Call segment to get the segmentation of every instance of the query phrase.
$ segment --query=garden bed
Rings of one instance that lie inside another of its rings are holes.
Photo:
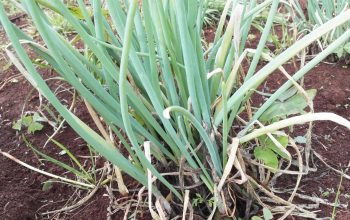
[[[130,191],[129,196],[123,196],[114,191],[112,197],[104,187],[100,188],[91,198],[78,207],[68,212],[62,212],[43,214],[55,210],[70,206],[82,200],[87,194],[87,190],[80,190],[75,187],[55,182],[49,189],[43,190],[43,185],[49,178],[28,169],[0,155],[0,219],[105,219],[109,217],[113,219],[123,219],[130,201],[137,201],[137,189],[143,187],[125,174],[124,182]],[[35,167],[41,168],[52,173],[62,174],[64,172],[60,167],[54,166],[49,163],[42,164],[32,150],[26,146],[20,132],[13,129],[13,123],[21,117],[22,109],[25,104],[24,111],[36,111],[40,101],[39,95],[25,79],[19,76],[12,80],[0,90],[0,150],[9,153],[20,160]],[[341,60],[337,63],[321,63],[307,74],[304,81],[306,89],[317,88],[317,95],[314,100],[314,107],[316,112],[333,112],[350,120],[350,67]],[[302,196],[297,196],[295,202],[305,204],[315,204],[316,198],[326,199],[331,203],[335,202],[337,192],[339,187],[339,200],[342,205],[350,206],[350,181],[344,178],[340,184],[340,174],[333,171],[316,157],[314,156],[310,167],[318,169],[303,178],[297,193]],[[312,147],[325,161],[329,165],[338,170],[345,170],[350,164],[350,137],[347,130],[330,122],[316,122],[312,133]],[[85,142],[66,124],[55,137],[55,140],[68,147],[70,151],[83,162],[89,151]],[[57,157],[64,162],[70,163],[69,158],[64,155],[60,155],[60,150],[50,142],[45,148],[41,148],[47,139],[53,132],[52,128],[45,123],[42,130],[25,136],[31,143],[46,154]],[[69,86],[53,80],[48,84],[52,90],[61,89],[62,91],[58,97],[68,106],[72,101],[72,91]],[[8,79],[19,74],[14,66],[5,69],[8,63],[5,58],[6,54],[0,54],[0,85]],[[75,114],[83,121],[92,127],[96,128],[82,100],[78,97],[74,108]],[[271,93],[281,86],[286,80],[280,72],[275,72],[264,85],[265,91]],[[318,217],[330,217],[333,211],[332,207],[320,204],[315,210],[319,210]],[[297,180],[283,175],[276,187],[287,188]],[[350,213],[348,209],[336,208],[336,219],[350,219]],[[151,219],[147,208],[140,206],[138,215],[136,219]],[[305,134],[307,126],[296,126],[292,135],[301,136]],[[43,68],[40,72],[44,79],[55,77],[55,72]],[[19,27],[23,25],[25,17],[20,16],[13,19]],[[289,74],[293,74],[296,70],[293,64],[284,65]],[[0,45],[6,45],[5,34],[1,30],[0,35]],[[99,157],[96,164],[96,168],[102,168],[105,160]],[[303,194],[312,198],[314,202],[302,198]],[[260,101],[252,102],[252,106],[260,106]],[[115,183],[110,187],[117,188]],[[281,192],[281,197],[286,197]],[[62,90],[62,86],[67,88]]]
[[[53,188],[45,192],[42,189],[42,185],[48,178],[25,168],[11,161],[4,157],[0,157],[1,173],[0,178],[0,208],[2,206],[1,219],[34,219],[43,212],[62,208],[76,190],[63,184],[54,184]],[[350,80],[349,67],[343,63],[329,64],[321,63],[305,77],[305,88],[315,88],[319,91],[314,102],[316,112],[325,111],[334,112],[350,120],[350,89],[349,84]],[[40,167],[40,163],[31,150],[27,148],[16,131],[12,127],[12,123],[20,117],[22,108],[28,94],[32,89],[31,85],[21,77],[18,82],[9,84],[0,91],[1,120],[0,125],[0,145],[2,151],[9,152],[19,159],[34,166]],[[348,165],[350,156],[350,137],[346,130],[329,122],[317,122],[314,129],[313,140],[313,149],[323,157],[327,163],[338,169],[343,169]],[[334,201],[335,195],[340,179],[339,174],[334,173],[315,157],[316,173],[311,172],[302,182],[300,192],[306,195],[324,197],[322,191],[331,193],[328,198],[330,202]],[[71,219],[98,219],[106,217],[109,200],[107,196],[103,196],[106,192],[103,188],[86,204],[63,217]],[[73,130],[68,127],[54,139],[71,148],[69,149],[77,155],[83,155],[88,153],[83,141],[75,134]],[[28,137],[34,146],[42,146],[52,131],[47,125],[47,128]],[[340,201],[350,206],[349,198],[350,194],[350,181],[344,179],[341,188]],[[265,85],[272,90],[278,87],[285,80],[279,72],[271,77],[277,81],[270,81]],[[78,103],[78,116],[86,122],[92,122],[82,103]],[[11,67],[0,75],[2,81],[19,73],[15,68]],[[27,110],[34,110],[38,102],[38,96],[35,92],[29,99]],[[337,219],[350,219],[350,214],[349,210],[337,209]],[[320,217],[330,216],[332,208],[320,205]],[[50,155],[57,155],[58,149],[49,144],[43,151]],[[60,170],[47,164],[44,168],[54,173]],[[119,212],[114,215],[112,219],[122,219],[123,213]],[[46,78],[55,76],[48,71],[41,72]],[[293,71],[295,67],[289,66],[286,70]],[[2,61],[1,66],[7,65]]]

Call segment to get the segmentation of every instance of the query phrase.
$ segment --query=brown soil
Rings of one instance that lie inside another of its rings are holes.
[[[110,201],[105,189],[101,188],[92,198],[83,205],[67,213],[56,215],[41,215],[48,211],[57,210],[67,206],[73,205],[87,195],[88,190],[80,190],[75,187],[59,183],[54,183],[51,189],[44,191],[42,189],[44,182],[51,179],[47,177],[32,171],[0,155],[0,219],[9,220],[16,219],[20,220],[43,219],[107,219],[107,211]],[[24,131],[18,132],[12,128],[12,124],[21,117],[22,109],[25,103],[24,112],[29,111],[36,111],[39,104],[39,95],[28,82],[22,77],[18,77],[17,80],[9,83],[0,90],[0,150],[8,153],[22,161],[28,164],[54,174],[70,177],[74,177],[65,173],[62,169],[46,161],[40,162],[37,156],[27,147],[22,139],[21,135],[24,134],[31,143],[35,147],[46,154],[62,161],[71,166],[74,166],[67,155],[60,156],[58,152],[62,151],[58,147],[51,143],[44,148],[42,147],[47,139],[54,131],[50,125],[45,124],[44,129],[33,134],[28,134]],[[80,158],[80,161],[87,169],[90,164],[80,157],[90,155],[87,145],[69,126],[65,125],[54,139],[68,148],[72,153]],[[13,66],[5,70],[2,69],[8,63],[2,50],[0,53],[0,85],[11,77],[19,74],[18,70]],[[93,122],[82,101],[78,98],[75,107],[76,116],[94,128]],[[67,91],[59,94],[60,100],[68,106],[72,103],[72,93]],[[69,86],[57,80],[52,80],[48,83],[53,91],[59,87],[63,86],[69,89]],[[47,79],[58,76],[51,71],[43,69],[40,72],[44,79]],[[124,180],[127,187],[134,188],[138,187],[136,183],[129,177],[125,175]],[[13,19],[13,21],[19,26],[25,25],[26,21],[20,15]],[[111,215],[111,219],[123,219],[124,211],[122,210]],[[4,46],[7,41],[4,31],[0,29],[0,44]],[[98,158],[96,166],[100,169],[104,164],[104,159]],[[132,198],[123,198],[115,192],[116,197],[125,200]]]
[[[61,184],[53,184],[53,188],[45,192],[42,189],[42,184],[50,179],[35,172],[29,170],[0,155],[0,219],[42,219],[39,213],[60,208],[64,206],[67,201],[75,192],[75,188]],[[46,162],[44,166],[27,146],[22,141],[21,134],[26,132],[18,132],[12,129],[12,123],[20,118],[22,108],[28,94],[32,89],[31,85],[22,77],[17,83],[8,83],[0,92],[0,134],[0,149],[11,154],[24,162],[55,174],[63,173],[61,169]],[[82,216],[86,216],[90,220],[93,212],[95,217],[106,217],[106,209],[108,205],[108,198],[101,195],[101,193],[87,203],[85,207],[80,208],[70,215],[66,216],[70,219],[81,219]],[[47,139],[47,137],[53,133],[53,130],[47,123],[43,130],[31,135],[25,134],[28,139],[33,145],[49,155],[60,159],[69,164],[69,159],[65,156],[57,156],[60,150],[52,144],[48,144],[44,150],[42,147]],[[66,146],[76,155],[89,155],[89,152],[83,140],[77,138],[77,136],[71,128],[67,127],[54,138],[59,142]],[[30,97],[25,111],[36,110],[39,96],[35,93]],[[10,69],[0,74],[0,82],[19,72],[12,66]],[[76,113],[79,117],[86,121],[90,120],[88,115],[82,108]],[[42,71],[44,78],[48,78],[56,76],[48,71]],[[62,98],[69,100],[71,94],[61,94]],[[60,82],[52,83],[52,88],[56,88]],[[79,101],[77,107],[84,107]],[[84,192],[80,191],[80,196],[84,196]],[[99,206],[93,205],[97,203]]]
[[[343,63],[337,63],[335,64],[321,64],[308,73],[305,79],[305,89],[315,88],[318,92],[314,100],[314,104],[315,112],[333,112],[350,120],[350,88],[349,84],[350,80],[350,68]],[[350,140],[349,131],[345,128],[327,121],[325,122],[318,122],[314,123],[312,143],[312,148],[323,157],[326,163],[339,170],[344,170],[349,166],[350,158]],[[312,196],[316,196],[323,199],[327,199],[331,203],[335,202],[335,197],[340,181],[340,175],[332,171],[314,156],[314,166],[317,170],[304,177],[299,192],[301,194]],[[350,181],[344,178],[340,190],[340,203],[350,206]],[[266,86],[273,91],[285,82],[285,80],[281,73],[275,73],[268,82]],[[332,207],[320,205],[319,217],[328,217],[332,215]],[[346,210],[337,209],[336,219],[350,219],[350,209]],[[305,135],[307,126],[297,126],[293,135]],[[281,178],[282,182],[286,183],[295,184],[295,178],[288,176],[284,176],[285,179]],[[292,65],[286,67],[287,71],[291,74],[295,71]],[[325,196],[322,192],[330,192],[330,196]],[[301,203],[309,203],[301,200],[296,200]]]

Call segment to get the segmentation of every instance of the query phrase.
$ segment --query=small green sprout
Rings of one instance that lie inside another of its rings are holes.
[[[47,121],[37,113],[35,113],[32,115],[22,116],[20,119],[15,122],[14,122],[12,127],[13,129],[21,131],[23,128],[27,128],[27,132],[30,133],[34,133],[43,129],[44,125],[41,123]]]

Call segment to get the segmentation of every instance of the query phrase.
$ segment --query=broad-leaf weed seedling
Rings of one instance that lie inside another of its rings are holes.
[[[47,120],[39,116],[39,115],[36,111],[33,115],[29,115],[23,116],[18,120],[15,122],[13,124],[12,128],[20,131],[24,128],[28,129],[27,130],[27,133],[34,133],[34,132],[42,130],[44,126],[42,123],[47,121]]]

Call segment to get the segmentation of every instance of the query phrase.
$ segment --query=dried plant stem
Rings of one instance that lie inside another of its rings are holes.
[[[90,104],[85,100],[84,101],[84,102],[88,110],[88,111],[97,127],[106,141],[110,143],[114,146],[115,146],[115,144],[108,133],[105,129],[102,123],[97,114]],[[118,183],[118,188],[120,192],[123,196],[128,195],[129,192],[126,186],[125,185],[122,174],[119,168],[115,165],[113,165],[116,177],[117,185]]]
[[[73,180],[69,179],[56,175],[47,172],[36,168],[22,161],[7,153],[0,150],[0,154],[25,167],[29,169],[42,174],[50,177],[56,179],[58,179],[64,182],[89,188],[95,188],[95,186],[91,184],[88,184]]]
[[[294,198],[298,188],[303,174],[302,175],[303,169],[303,164],[302,157],[297,145],[296,145],[295,141],[291,138],[289,138],[289,141],[296,152],[298,157],[299,172],[301,172],[298,175],[296,184],[294,189],[289,199],[288,198],[288,202],[292,202],[293,198]]]
[[[46,215],[60,213],[69,211],[75,209],[79,207],[85,203],[93,197],[100,187],[101,183],[104,178],[106,174],[106,165],[104,168],[100,179],[99,182],[89,194],[82,199],[78,201],[78,202],[71,206],[65,207],[61,209],[52,211],[49,211],[42,214],[42,215]]]
[[[342,175],[343,177],[344,178],[348,180],[350,180],[350,176],[346,174],[339,170],[338,170],[331,166],[326,162],[325,161],[323,157],[315,151],[313,151],[313,154],[327,167],[338,174]]]
[[[324,121],[329,120],[344,126],[350,129],[350,121],[340,116],[333,113],[309,113],[307,114],[293,117],[283,120],[274,123],[263,128],[257,129],[254,131],[240,138],[240,142],[243,143],[247,142],[255,138],[270,132],[276,131],[284,128],[287,127],[298,124],[302,124],[313,121]]]
[[[253,178],[248,175],[247,176],[249,181],[251,182],[256,186],[263,192],[275,201],[276,203],[284,205],[291,207],[294,207],[300,211],[304,212],[305,213],[310,213],[310,212],[291,203],[275,195],[271,192],[262,186],[253,179],[255,178]],[[298,195],[297,193],[296,195]],[[313,212],[312,214],[314,214]]]

